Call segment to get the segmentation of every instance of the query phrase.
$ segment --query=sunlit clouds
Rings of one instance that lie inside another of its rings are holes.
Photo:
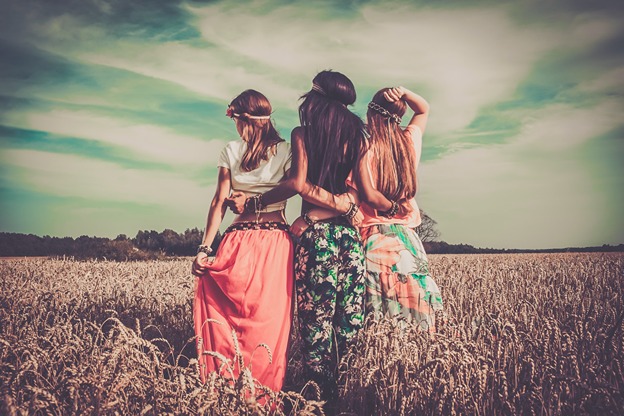
[[[443,241],[486,247],[540,248],[624,243],[624,123],[621,115],[624,109],[623,8],[614,0],[591,5],[581,2],[388,2],[172,1],[67,1],[50,4],[40,0],[9,1],[0,22],[0,190],[2,197],[1,231],[64,235],[133,235],[140,229],[203,227],[216,176],[216,158],[225,142],[238,139],[233,123],[223,115],[228,102],[243,89],[254,88],[266,94],[274,106],[273,118],[286,140],[297,123],[298,98],[310,88],[312,78],[319,70],[332,69],[345,73],[354,81],[359,95],[353,111],[364,117],[367,100],[382,86],[402,85],[424,95],[431,104],[431,117],[424,139],[418,202],[439,223]],[[292,221],[300,204],[294,199],[287,213]],[[28,221],[34,203],[43,219]],[[74,212],[75,221],[67,221],[66,212]]]

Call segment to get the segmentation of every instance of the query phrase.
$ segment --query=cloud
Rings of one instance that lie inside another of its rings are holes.
[[[333,68],[348,74],[362,90],[374,90],[383,86],[400,83],[415,88],[425,85],[434,109],[431,124],[433,131],[441,134],[466,127],[482,106],[501,100],[512,92],[537,59],[560,41],[560,36],[545,28],[526,28],[515,24],[504,7],[489,9],[472,8],[459,10],[429,9],[399,2],[395,8],[384,5],[366,5],[348,14],[327,15],[326,10],[305,4],[272,7],[268,2],[253,2],[243,5],[216,3],[203,7],[187,7],[190,25],[195,25],[206,43],[186,42],[157,43],[151,38],[113,38],[102,32],[104,28],[85,25],[81,19],[65,15],[53,18],[40,28],[50,40],[41,42],[41,47],[80,62],[119,68],[174,83],[207,97],[228,100],[244,88],[253,87],[264,91],[278,107],[294,108],[298,96],[309,87],[311,77],[320,69]],[[245,27],[245,31],[230,28]]]
[[[44,131],[59,135],[97,141],[127,149],[136,160],[146,160],[155,161],[171,165],[183,166],[188,165],[196,167],[215,164],[220,150],[226,141],[216,140],[205,141],[195,138],[177,134],[169,129],[149,124],[135,124],[131,122],[102,116],[85,111],[75,111],[53,110],[48,112],[10,113],[4,116],[5,124],[14,127]]]
[[[624,64],[603,74],[601,74],[596,78],[584,80],[578,85],[578,90],[582,93],[614,95],[624,96]]]
[[[457,10],[429,9],[403,3],[390,8],[385,4],[369,4],[354,15],[329,17],[313,6],[285,6],[266,14],[257,13],[266,3],[256,2],[235,8],[218,3],[192,10],[198,15],[198,25],[204,39],[281,72],[311,76],[315,70],[331,67],[343,71],[354,79],[358,87],[365,86],[374,90],[383,86],[401,83],[414,88],[425,85],[432,104],[434,121],[430,124],[435,133],[443,133],[466,127],[482,106],[499,101],[511,94],[539,57],[557,44],[559,36],[544,28],[537,29],[516,26],[503,6],[487,10],[478,8]],[[245,27],[245,31],[228,31],[230,24]],[[281,30],[266,30],[277,27]]]
[[[146,205],[154,204],[167,207],[177,211],[189,211],[189,201],[193,200],[194,204],[214,192],[214,186],[203,188],[178,173],[155,171],[143,171],[135,169],[122,168],[112,163],[71,155],[43,152],[35,150],[9,150],[2,151],[1,157],[5,168],[2,173],[9,178],[9,182],[18,184],[27,189],[41,193],[67,197],[77,197],[93,200],[140,203]],[[200,204],[199,211],[204,211],[208,202],[204,205]]]
[[[279,126],[285,134],[297,123],[296,102],[319,70],[331,68],[348,74],[359,90],[355,110],[363,115],[369,96],[380,87],[401,84],[422,94],[431,102],[432,112],[425,140],[419,201],[439,222],[444,237],[450,241],[503,247],[569,245],[607,235],[596,228],[623,224],[620,218],[621,202],[610,197],[620,192],[614,172],[621,172],[621,148],[609,142],[610,158],[586,150],[601,137],[620,138],[624,57],[621,50],[623,6],[610,2],[557,1],[547,2],[435,2],[288,2],[267,0],[200,2],[139,0],[127,3],[98,0],[53,2],[27,0],[9,3],[0,19],[0,106],[3,124],[26,130],[2,140],[3,184],[47,195],[124,204],[150,204],[180,215],[196,212],[203,220],[208,201],[188,203],[208,175],[214,182],[214,164],[224,137],[235,138],[235,131],[223,115],[224,105],[244,88],[257,88],[271,99]],[[583,209],[598,213],[579,224]],[[86,204],[80,212],[86,223],[92,205]],[[290,204],[289,215],[293,216],[298,204]]]
[[[524,113],[525,119],[521,132],[507,143],[458,150],[439,159],[421,164],[419,200],[421,207],[435,218],[437,214],[445,220],[439,222],[443,237],[453,235],[452,242],[467,242],[478,246],[513,247],[562,247],[587,244],[588,237],[607,224],[613,226],[613,218],[610,214],[609,201],[602,188],[593,186],[596,179],[589,174],[583,154],[582,145],[622,125],[615,115],[622,111],[622,102],[612,101],[593,108],[579,108],[557,105],[537,111]]]

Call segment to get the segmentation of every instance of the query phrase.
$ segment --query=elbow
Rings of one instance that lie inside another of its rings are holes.
[[[371,207],[378,210],[386,210],[385,205],[387,204],[387,200],[385,197],[375,194],[365,194],[364,197],[364,201]]]
[[[291,178],[286,181],[286,185],[288,189],[295,193],[300,194],[304,191],[305,187],[305,178],[303,178],[303,180],[296,178]]]
[[[368,192],[362,192],[360,194],[362,201],[372,207],[378,205],[378,198],[374,197],[377,196],[372,193]]]
[[[296,181],[291,189],[298,194],[300,194],[304,192],[305,186],[305,181]]]

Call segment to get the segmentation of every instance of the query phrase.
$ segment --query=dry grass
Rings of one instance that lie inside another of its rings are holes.
[[[438,333],[432,338],[416,330],[402,330],[392,322],[370,323],[341,365],[344,414],[484,414],[621,414],[624,410],[624,352],[623,329],[624,309],[624,254],[591,254],[431,256],[432,274],[442,289],[447,317],[438,316]],[[322,414],[319,402],[315,400],[314,385],[308,385],[308,401],[299,392],[303,384],[298,343],[295,339],[287,383],[295,392],[275,394],[261,387],[246,370],[233,382],[214,376],[203,386],[197,376],[191,313],[193,279],[189,276],[189,259],[130,263],[11,259],[0,261],[0,414],[300,414]]]

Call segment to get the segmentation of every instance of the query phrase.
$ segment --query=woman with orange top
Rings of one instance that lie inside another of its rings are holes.
[[[386,316],[397,318],[414,324],[427,331],[435,332],[435,311],[442,310],[442,300],[439,288],[430,275],[427,257],[421,241],[415,229],[421,222],[420,212],[415,199],[417,188],[417,170],[421,154],[422,139],[429,113],[429,106],[426,100],[419,95],[402,87],[382,89],[376,93],[368,106],[367,123],[369,138],[366,151],[359,162],[357,171],[354,176],[362,203],[360,208],[364,217],[359,229],[365,246],[367,270],[366,287],[366,314],[377,319]],[[405,129],[399,126],[408,106],[415,112]]]

